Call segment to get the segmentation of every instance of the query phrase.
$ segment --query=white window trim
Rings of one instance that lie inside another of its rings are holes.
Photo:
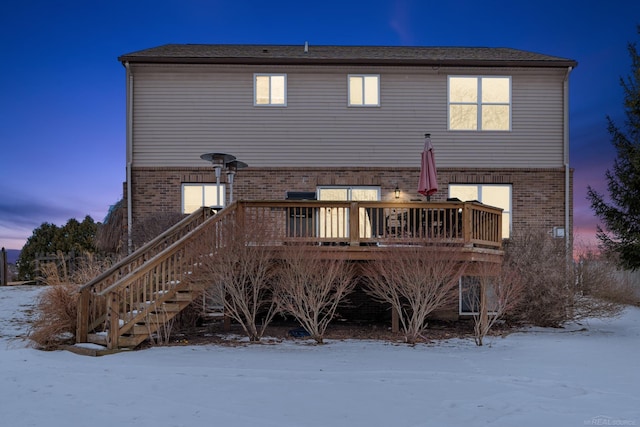
[[[381,78],[379,74],[347,74],[347,103],[348,107],[365,108],[370,107],[380,107],[381,103],[381,99],[380,86]],[[378,102],[375,104],[370,103],[366,103],[365,94],[365,90],[364,85],[365,77],[377,77],[377,98]],[[363,100],[362,104],[356,104],[352,103],[351,98],[351,77],[362,77],[362,86]]]
[[[288,79],[286,73],[254,73],[253,78],[253,105],[256,107],[286,107],[288,100]],[[257,104],[257,77],[264,76],[270,77],[269,78],[270,89],[271,87],[271,77],[284,77],[284,103],[278,104],[272,103],[271,98],[271,89],[269,95],[269,103],[265,104]]]
[[[513,102],[512,95],[512,77],[503,75],[449,75],[447,79],[447,127],[448,131],[459,132],[510,132],[512,129],[512,106]],[[481,83],[483,78],[499,78],[508,79],[509,87],[509,103],[482,102],[482,85]],[[508,128],[503,130],[494,129],[486,130],[482,129],[482,105],[507,105],[509,109]],[[477,102],[451,102],[450,98],[451,92],[451,78],[475,78],[477,83]],[[477,107],[477,115],[476,119],[477,127],[476,129],[451,129],[451,105],[473,105]]]

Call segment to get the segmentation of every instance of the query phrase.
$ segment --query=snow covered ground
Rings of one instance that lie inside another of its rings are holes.
[[[562,329],[530,329],[501,338],[488,338],[488,346],[477,348],[471,340],[449,340],[433,345],[408,346],[383,342],[363,341],[332,341],[320,347],[304,341],[289,341],[271,345],[252,345],[232,348],[212,345],[155,348],[94,358],[63,351],[43,352],[29,348],[26,340],[14,338],[25,333],[28,311],[41,288],[24,286],[0,288],[0,425],[13,427],[30,426],[141,426],[165,427],[176,426],[350,426],[537,426],[640,425],[640,308],[628,308],[620,318],[606,321],[594,320]]]

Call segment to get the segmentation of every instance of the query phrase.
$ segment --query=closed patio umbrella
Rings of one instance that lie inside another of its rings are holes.
[[[424,149],[421,156],[421,168],[418,189],[418,193],[424,195],[429,200],[431,195],[437,192],[438,188],[437,181],[437,174],[433,149],[431,141],[430,134],[425,134],[425,140]]]

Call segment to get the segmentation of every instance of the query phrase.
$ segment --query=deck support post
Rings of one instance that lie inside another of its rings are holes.
[[[399,314],[395,307],[392,307],[391,316],[392,324],[391,329],[393,333],[395,333],[399,332]]]
[[[89,315],[90,293],[90,289],[81,289],[78,299],[77,316],[76,337],[76,343],[82,343],[87,342],[88,334]]]

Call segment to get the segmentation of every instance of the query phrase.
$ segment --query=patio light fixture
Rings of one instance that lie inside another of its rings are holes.
[[[229,202],[232,203],[233,201],[233,189],[234,177],[238,170],[238,169],[242,169],[248,167],[247,163],[238,160],[234,160],[227,163],[226,166],[227,167],[226,172],[227,176],[227,180],[230,186],[230,193]]]
[[[201,159],[211,162],[215,170],[216,182],[217,201],[219,204],[220,198],[220,181],[221,171],[227,167],[227,164],[235,160],[235,156],[229,154],[221,153],[205,153],[200,156]]]
[[[395,194],[395,198],[398,199],[400,198],[400,190],[398,186],[396,185],[394,192]]]

